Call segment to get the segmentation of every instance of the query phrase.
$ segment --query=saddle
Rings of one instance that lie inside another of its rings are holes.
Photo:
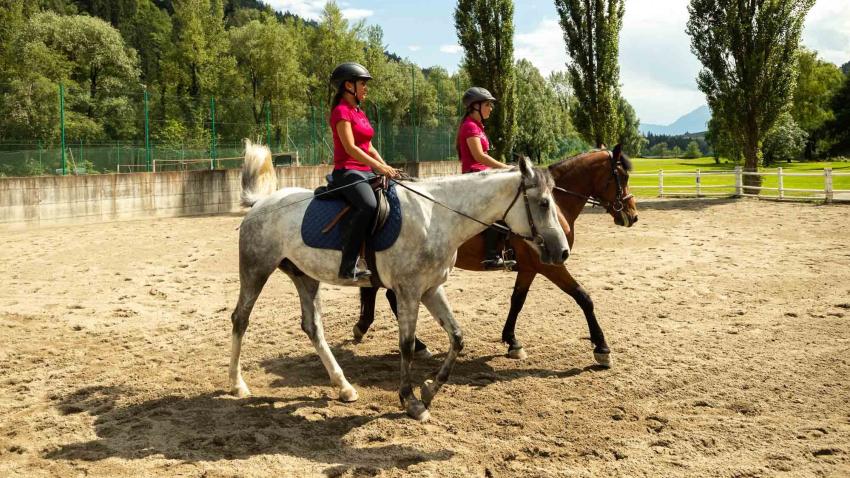
[[[376,197],[377,205],[376,212],[370,234],[372,235],[381,230],[386,223],[390,213],[390,206],[386,196],[389,186],[389,181],[387,177],[383,176],[377,176],[368,181]],[[328,184],[314,189],[314,198],[321,200],[345,200],[339,192],[335,192],[333,187],[331,174],[326,176]],[[351,205],[345,205],[321,230],[321,234],[327,234],[334,228],[351,209]]]

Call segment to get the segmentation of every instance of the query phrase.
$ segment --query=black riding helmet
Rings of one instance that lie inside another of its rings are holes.
[[[367,69],[361,64],[354,62],[345,62],[336,67],[331,74],[329,81],[332,86],[338,89],[343,89],[346,81],[367,80],[371,80],[372,77]],[[356,93],[346,89],[346,91],[350,93],[356,97]]]

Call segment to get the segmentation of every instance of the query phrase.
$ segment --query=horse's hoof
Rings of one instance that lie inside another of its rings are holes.
[[[353,339],[355,343],[360,343],[365,335],[365,332],[361,331],[357,325],[356,323],[353,327]]]
[[[594,352],[594,358],[598,365],[605,368],[611,368],[612,364],[611,362],[610,353],[600,353]]]
[[[433,380],[426,380],[420,388],[420,394],[423,402],[427,408],[429,406],[437,392],[437,386]]]
[[[527,354],[524,349],[525,348],[520,348],[516,349],[509,349],[507,353],[507,356],[512,359],[523,360],[527,358]]]
[[[411,400],[408,404],[407,409],[407,413],[410,417],[415,419],[422,423],[424,423],[430,420],[430,413],[422,402],[418,400]]]
[[[416,350],[414,353],[414,359],[419,360],[426,360],[430,359],[433,355],[431,351],[426,347],[426,348],[420,350]]]
[[[243,382],[242,384],[234,386],[231,389],[230,394],[238,398],[243,398],[250,397],[251,393],[247,386]]]
[[[359,397],[357,391],[353,386],[348,386],[350,387],[340,389],[339,399],[344,402],[352,402],[357,401]]]

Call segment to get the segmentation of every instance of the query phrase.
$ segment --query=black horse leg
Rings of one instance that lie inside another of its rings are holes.
[[[414,353],[416,358],[429,358],[431,354],[426,345],[417,338],[415,338]],[[397,320],[398,315],[397,302],[395,293],[391,289],[387,289],[386,296],[387,299],[395,317]]]
[[[378,292],[377,288],[365,288],[360,288],[360,295],[361,309],[359,321],[354,325],[353,332],[355,342],[360,342],[368,331],[374,321],[376,298]],[[391,289],[387,289],[386,296],[394,315],[397,320],[398,314],[396,295]],[[426,345],[417,338],[415,340],[414,354],[417,354],[417,358],[422,358],[428,349]],[[430,356],[430,352],[426,353]]]
[[[610,367],[610,350],[606,341],[602,330],[598,323],[594,310],[594,305],[588,293],[576,282],[576,287],[572,290],[567,292],[576,302],[580,307],[584,313],[588,325],[591,341],[594,345],[594,357],[599,364],[605,367]]]
[[[360,317],[353,329],[354,341],[359,343],[368,331],[374,320],[376,299],[378,288],[365,288],[360,288],[360,302],[361,306],[360,313]],[[396,309],[394,308],[394,314]]]
[[[502,335],[502,342],[508,344],[508,357],[518,359],[525,359],[527,355],[522,345],[515,336],[515,331],[516,321],[525,301],[531,285],[536,275],[536,272],[520,271],[517,276],[515,283],[514,290],[511,297],[511,305],[508,317],[503,328]]]

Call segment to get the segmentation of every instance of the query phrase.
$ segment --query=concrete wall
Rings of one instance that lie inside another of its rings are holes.
[[[218,170],[73,176],[54,176],[11,178],[0,178],[0,228],[22,228],[30,226],[110,221],[117,220],[240,212],[241,170]],[[325,175],[331,173],[331,166],[276,167],[279,187],[291,186],[313,188],[325,183]],[[402,166],[410,174],[422,177],[460,173],[458,161],[413,163]]]

